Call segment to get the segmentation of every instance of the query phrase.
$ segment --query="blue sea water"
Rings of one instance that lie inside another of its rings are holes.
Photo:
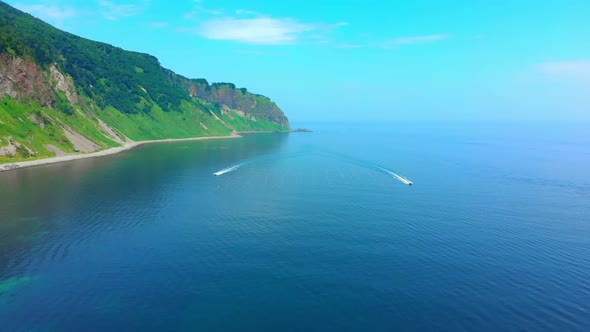
[[[479,331],[590,331],[590,131],[583,125],[447,124],[402,123],[380,124],[340,124],[310,123],[314,133],[255,134],[236,139],[147,145],[116,155],[0,173],[0,331],[209,331],[242,330],[267,331],[390,331],[394,330]],[[415,185],[407,186],[377,167],[408,177]],[[242,166],[218,177],[212,173],[236,165]]]

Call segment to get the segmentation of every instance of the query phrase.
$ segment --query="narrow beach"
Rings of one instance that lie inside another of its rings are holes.
[[[64,162],[81,159],[98,157],[116,154],[128,150],[132,149],[140,145],[147,144],[172,142],[193,141],[217,139],[222,139],[237,138],[241,137],[239,134],[233,133],[228,136],[220,136],[198,137],[191,138],[171,139],[137,141],[129,142],[120,147],[116,147],[85,154],[74,154],[63,156],[53,157],[28,161],[23,161],[11,163],[0,164],[0,171],[6,171],[28,167]]]

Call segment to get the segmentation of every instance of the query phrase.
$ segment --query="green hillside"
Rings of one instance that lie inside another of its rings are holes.
[[[85,39],[57,29],[0,1],[0,163],[41,158],[63,153],[89,152],[120,145],[127,140],[138,140],[227,135],[234,131],[282,131],[290,129],[288,120],[281,110],[269,98],[237,88],[231,83],[209,83],[204,79],[188,79],[162,67],[156,58],[151,55],[128,51],[106,44]]]

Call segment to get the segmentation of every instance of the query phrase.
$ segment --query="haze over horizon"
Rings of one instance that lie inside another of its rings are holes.
[[[232,82],[253,92],[268,96],[282,108],[292,121],[333,120],[353,121],[366,120],[532,120],[589,121],[587,106],[590,102],[590,49],[586,41],[590,28],[587,18],[590,1],[523,1],[498,5],[498,1],[444,1],[426,0],[401,3],[353,1],[303,3],[290,0],[280,2],[263,0],[249,2],[202,0],[170,3],[162,0],[116,1],[99,0],[83,2],[68,0],[12,0],[6,2],[75,35],[156,56],[164,67],[191,78],[205,78],[211,82]]]

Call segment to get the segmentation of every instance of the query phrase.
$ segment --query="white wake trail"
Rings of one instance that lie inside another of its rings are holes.
[[[237,169],[244,164],[237,164],[239,165],[232,166],[221,170],[213,173],[215,176],[219,176],[229,172],[231,172]]]
[[[413,182],[406,178],[388,170],[381,167],[376,167],[379,169],[389,174],[397,180],[407,185],[413,185]]]

